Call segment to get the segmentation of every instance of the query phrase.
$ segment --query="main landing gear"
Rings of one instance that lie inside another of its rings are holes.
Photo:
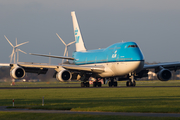
[[[115,81],[115,78],[110,78],[109,85],[109,87],[113,87],[111,86],[117,87],[117,81]]]
[[[102,85],[102,83],[100,82],[93,82],[93,87],[97,87],[95,86],[101,87]]]
[[[101,87],[102,85],[101,80],[103,79],[101,78],[96,78],[96,79],[93,83],[93,87]]]
[[[129,79],[130,77],[129,81],[126,82],[126,86],[128,87],[129,86],[136,86],[136,83],[134,77],[134,73],[130,73],[129,76],[130,76]]]
[[[101,80],[103,79],[104,84],[106,82],[105,78],[99,78],[100,79],[96,78],[96,79],[93,83],[93,87],[101,87],[102,85],[102,81]],[[115,78],[109,78],[109,87],[117,87],[118,85],[118,84]],[[83,81],[85,82],[81,82],[81,87],[90,87],[90,86],[89,82],[85,81],[87,82]]]
[[[90,87],[89,82],[81,82],[81,87],[89,87],[89,85]]]
[[[94,81],[93,83],[93,87],[101,87],[102,85],[102,83],[97,81]],[[81,82],[81,87],[90,87],[90,86],[89,82]]]
[[[101,78],[96,78],[96,79],[93,83],[93,87],[101,87],[102,85],[102,83],[100,81]],[[90,86],[89,82],[87,82],[89,79],[85,82],[81,82],[81,87],[90,87]]]

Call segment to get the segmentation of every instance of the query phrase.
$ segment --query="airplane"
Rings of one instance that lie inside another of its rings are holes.
[[[95,81],[93,83],[93,87],[101,87],[102,83],[98,81],[99,78],[105,80],[109,80],[109,87],[117,87],[117,76],[121,80],[127,80],[126,86],[136,86],[135,80],[138,78],[147,77],[149,69],[154,69],[157,74],[158,79],[162,81],[167,81],[172,77],[171,71],[173,70],[175,71],[180,68],[180,62],[161,63],[152,65],[146,65],[143,55],[138,45],[134,42],[122,42],[116,43],[107,47],[103,49],[89,50],[86,49],[80,30],[74,10],[71,13],[73,25],[75,41],[76,50],[73,54],[72,57],[62,56],[51,55],[41,54],[29,53],[33,55],[48,57],[71,60],[74,62],[71,64],[52,65],[38,64],[34,64],[20,63],[14,64],[4,63],[0,63],[0,66],[11,66],[10,73],[11,77],[15,79],[20,79],[24,77],[26,72],[41,74],[45,74],[49,69],[53,69],[56,71],[54,75],[55,78],[60,81],[68,81],[72,79],[72,74],[76,73],[77,80],[81,80],[81,87],[89,87],[89,78],[95,78]]]

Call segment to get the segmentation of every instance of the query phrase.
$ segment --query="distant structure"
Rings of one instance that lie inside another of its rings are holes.
[[[12,63],[13,56],[14,58],[14,63],[18,63],[19,59],[19,51],[25,54],[27,54],[27,53],[18,48],[20,46],[29,42],[29,41],[19,44],[17,44],[17,37],[16,40],[16,45],[15,46],[9,41],[5,35],[4,36],[9,43],[13,48],[12,52],[10,56],[10,63]],[[17,56],[17,61],[16,58],[16,54]]]
[[[151,71],[149,71],[148,74],[148,80],[154,80],[157,75],[155,75],[157,74]]]
[[[65,46],[64,55],[65,56],[69,57],[68,56],[68,47],[72,44],[76,42],[74,41],[67,44],[62,40],[60,36],[56,33],[56,34],[58,37],[62,42]],[[64,60],[63,58],[62,62],[62,64]],[[68,60],[67,59],[67,61],[68,61]]]

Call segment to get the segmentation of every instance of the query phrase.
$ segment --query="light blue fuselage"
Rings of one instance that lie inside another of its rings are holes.
[[[140,61],[144,61],[143,55],[141,51],[135,42],[120,42],[122,43],[117,43],[110,46],[104,49],[91,50],[83,52],[74,52],[73,55],[74,59],[75,57],[74,63],[77,65],[91,64],[95,64],[111,62],[125,62]]]

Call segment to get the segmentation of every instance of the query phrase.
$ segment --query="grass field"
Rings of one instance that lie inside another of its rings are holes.
[[[165,87],[161,88],[157,87],[139,88],[131,88],[81,88],[83,89],[78,88],[46,89],[16,89],[0,90],[0,95],[1,97],[0,102],[0,106],[12,106],[12,99],[15,99],[15,106],[18,107],[38,109],[58,109],[62,110],[83,111],[100,111],[123,112],[155,112],[176,113],[180,112],[180,87]],[[42,104],[42,98],[44,95],[45,106],[41,106]]]
[[[151,112],[157,113],[161,112],[166,113],[180,113],[180,87],[131,87],[123,88],[120,87],[116,88],[70,88],[48,89],[0,89],[0,106],[7,106],[12,107],[12,99],[15,99],[15,107],[21,108],[40,109],[56,109],[60,110],[83,111],[96,111],[127,112],[148,112],[153,113]],[[48,114],[53,119],[57,119],[59,117],[63,119],[81,119],[85,118],[97,119],[101,118],[104,119],[145,119],[161,119],[163,118],[145,117],[131,117],[113,116],[89,115],[77,115],[55,114]],[[180,86],[180,81],[170,81],[166,82],[156,81],[147,81],[143,82],[138,80],[137,85],[138,86]],[[0,118],[9,119],[15,117],[13,116],[25,115],[24,119],[29,116],[40,119],[43,119],[47,114],[40,113],[34,114],[36,113],[14,113],[0,112]],[[50,86],[67,86],[65,83],[45,83],[41,82],[36,84],[28,83],[16,83],[16,87],[31,86],[29,87],[38,86],[45,86],[43,85]],[[68,86],[76,86],[80,85],[77,83],[68,83]],[[46,105],[42,106],[42,99],[43,95],[45,104]],[[125,84],[125,82],[119,82],[121,87],[121,84]],[[0,88],[4,83],[0,83]],[[19,119],[23,119],[24,118],[16,117]],[[165,118],[168,119],[173,119],[171,118]]]

